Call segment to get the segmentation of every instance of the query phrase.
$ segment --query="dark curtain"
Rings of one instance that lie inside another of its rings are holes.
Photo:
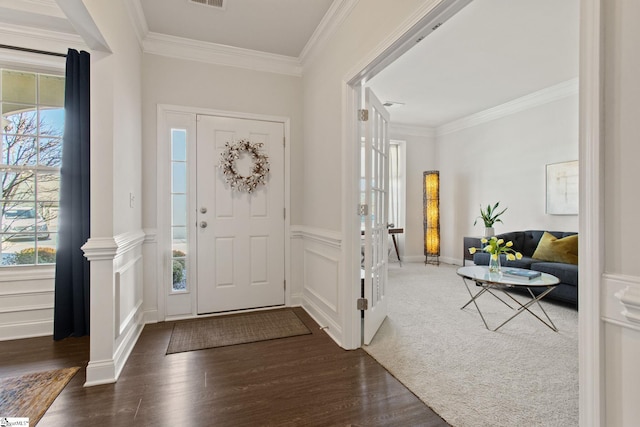
[[[62,154],[60,193],[59,230],[56,260],[54,320],[54,339],[58,340],[71,336],[89,335],[90,303],[90,286],[89,263],[81,249],[90,237],[90,54],[69,49],[66,60],[65,87],[65,119]]]

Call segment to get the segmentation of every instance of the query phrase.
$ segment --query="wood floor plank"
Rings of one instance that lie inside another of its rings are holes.
[[[39,423],[39,427],[76,425],[97,426],[167,426],[171,425],[216,426],[448,426],[445,422],[365,352],[361,350],[345,351],[335,344],[301,308],[294,309],[313,334],[273,340],[169,355],[165,355],[174,322],[146,325],[117,383],[87,388],[83,387],[85,379],[84,369],[75,376],[52,405]],[[89,339],[73,338],[57,342],[46,337],[5,342],[0,357],[0,377],[61,367],[87,365]]]

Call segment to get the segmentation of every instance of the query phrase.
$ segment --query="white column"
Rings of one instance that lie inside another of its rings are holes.
[[[90,238],[82,248],[85,256],[90,261],[90,359],[87,367],[85,387],[116,382],[117,376],[114,356],[115,352],[116,321],[114,317],[115,307],[114,260],[119,247],[113,238]]]

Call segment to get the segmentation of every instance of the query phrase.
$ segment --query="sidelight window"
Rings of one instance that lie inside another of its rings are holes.
[[[188,186],[187,171],[187,129],[171,129],[171,206],[172,264],[172,292],[184,292],[188,290],[188,272],[187,268],[188,244],[188,230],[187,226],[188,210],[188,195],[187,190]]]

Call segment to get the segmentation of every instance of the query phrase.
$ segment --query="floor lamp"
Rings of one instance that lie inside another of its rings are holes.
[[[440,224],[439,201],[439,171],[425,171],[423,174],[423,187],[424,243],[425,265],[430,264],[439,265],[440,245]]]

